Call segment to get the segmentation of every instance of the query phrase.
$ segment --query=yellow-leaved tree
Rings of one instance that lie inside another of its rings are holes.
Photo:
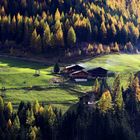
[[[100,111],[104,113],[106,113],[108,111],[113,109],[112,102],[112,98],[109,90],[107,90],[104,92],[103,93],[100,99],[99,100],[97,105]]]

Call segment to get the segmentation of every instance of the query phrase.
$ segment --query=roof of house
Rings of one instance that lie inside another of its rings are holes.
[[[89,73],[85,70],[79,70],[77,71],[76,71],[72,73],[71,74],[71,75],[80,73],[81,72],[87,73],[87,74]]]
[[[81,70],[85,68],[77,64],[74,64],[66,67],[64,68],[68,69],[80,69]]]

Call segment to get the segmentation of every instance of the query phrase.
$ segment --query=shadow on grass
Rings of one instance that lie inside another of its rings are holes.
[[[0,57],[0,64],[6,64],[10,67],[24,68],[37,69],[44,69],[49,67],[52,65],[40,63],[38,62],[33,62],[26,60],[20,60],[13,58],[4,58]]]

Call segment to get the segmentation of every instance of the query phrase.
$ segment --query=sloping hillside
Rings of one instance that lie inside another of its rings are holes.
[[[114,43],[105,49],[107,52],[114,51],[119,51],[119,49],[127,50],[131,50],[133,49],[132,45],[128,46],[124,46],[127,42],[131,42],[132,44],[136,44],[139,39],[140,21],[140,0],[75,0],[20,0],[22,1],[14,0],[1,0],[0,3],[0,51],[7,52],[13,55],[28,55],[31,53],[38,54],[42,53],[48,56],[53,55],[60,55],[61,58],[62,53],[68,56],[74,53],[73,50],[79,55],[85,53],[85,49],[89,51],[94,49],[94,52],[103,53],[101,45],[94,47],[90,47],[83,49],[80,48],[80,43],[84,42],[89,43],[94,43],[92,42],[108,44]],[[122,45],[113,44],[116,42]]]

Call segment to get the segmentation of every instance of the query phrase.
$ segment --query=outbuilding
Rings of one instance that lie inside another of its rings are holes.
[[[89,105],[95,105],[96,104],[96,100],[95,93],[91,92],[87,92],[89,93],[85,93],[87,94],[81,97],[79,97],[79,102],[80,104]]]
[[[105,69],[101,67],[96,67],[98,68],[94,68],[87,71],[91,77],[96,78],[96,77],[103,78],[107,77],[108,75],[108,70]]]

